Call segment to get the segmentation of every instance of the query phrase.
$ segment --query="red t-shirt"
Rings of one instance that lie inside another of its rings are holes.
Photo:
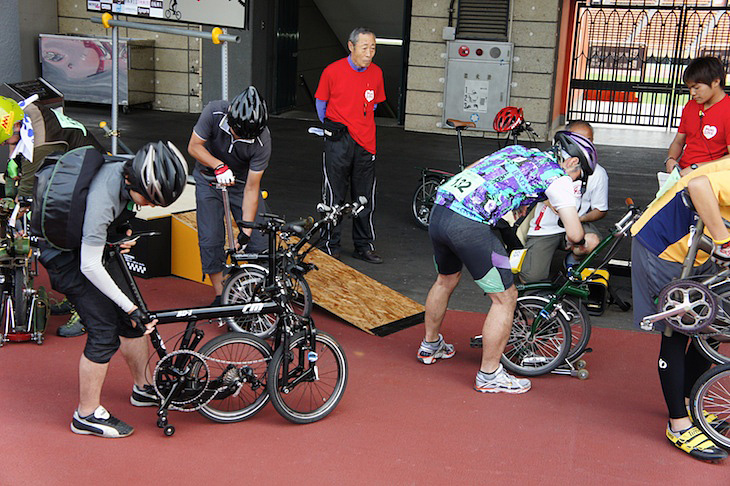
[[[726,94],[723,99],[705,110],[695,100],[690,100],[684,107],[678,132],[686,135],[684,151],[679,163],[681,168],[687,167],[694,163],[709,162],[728,154],[727,148],[730,143],[730,98]]]
[[[372,154],[376,154],[376,129],[374,119],[374,104],[386,101],[382,72],[380,68],[372,62],[366,70],[359,72],[355,71],[350,65],[347,58],[343,58],[327,66],[323,72],[314,98],[327,102],[326,117],[332,121],[341,123],[346,125],[351,136],[359,145]]]

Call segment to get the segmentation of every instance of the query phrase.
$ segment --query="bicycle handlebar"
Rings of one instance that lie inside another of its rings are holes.
[[[215,175],[206,174],[205,172],[201,171],[201,174],[204,180],[210,184],[210,185],[215,187],[218,188],[219,186]],[[235,183],[245,185],[246,181],[238,178],[235,178]],[[226,186],[220,185],[220,187],[228,187]]]
[[[262,213],[261,216],[266,220],[265,222],[237,221],[239,228],[257,229],[266,232],[278,231],[300,235],[315,228],[318,228],[324,224],[331,223],[335,223],[343,216],[349,214],[355,217],[363,210],[368,199],[361,195],[356,202],[349,203],[342,205],[329,206],[322,203],[317,204],[317,212],[325,214],[320,220],[316,221],[311,217],[306,218],[288,223],[277,215],[268,213]]]
[[[149,231],[147,232],[143,232],[130,235],[115,242],[107,242],[107,245],[115,249],[120,247],[122,244],[134,241],[136,241],[140,238],[145,237],[158,236],[163,234],[157,231]]]

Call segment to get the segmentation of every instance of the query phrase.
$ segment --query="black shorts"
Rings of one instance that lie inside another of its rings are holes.
[[[513,286],[514,278],[506,251],[495,229],[488,225],[467,218],[439,205],[434,205],[430,216],[429,233],[434,250],[434,258],[438,274],[449,275],[459,272],[465,265],[478,286],[488,293],[499,293]]]
[[[77,311],[87,331],[87,341],[83,354],[94,363],[107,363],[120,346],[119,336],[127,338],[143,337],[144,329],[133,327],[129,316],[111,300],[94,286],[80,271],[80,259],[78,251],[61,253],[45,264],[53,289],[66,295]],[[129,295],[129,290],[126,285],[120,285],[119,268],[114,260],[106,268],[125,294]]]

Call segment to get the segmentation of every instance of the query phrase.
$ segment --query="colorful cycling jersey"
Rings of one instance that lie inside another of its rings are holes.
[[[505,215],[523,205],[546,199],[546,190],[551,183],[566,175],[551,152],[543,152],[518,145],[513,145],[500,150],[479,160],[473,165],[450,179],[439,188],[436,196],[435,203],[473,220],[492,225]]]

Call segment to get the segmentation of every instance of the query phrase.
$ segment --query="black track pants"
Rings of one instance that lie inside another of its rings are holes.
[[[322,192],[323,202],[329,206],[343,204],[347,199],[348,185],[350,189],[351,200],[356,201],[360,195],[367,199],[367,203],[358,217],[353,219],[353,240],[355,248],[359,250],[374,249],[375,232],[373,218],[375,203],[376,180],[375,175],[375,155],[368,152],[355,142],[349,134],[345,133],[338,141],[325,140],[325,147],[323,155],[323,168],[324,176]],[[323,249],[330,254],[339,253],[341,238],[341,227],[328,227],[323,230]]]

